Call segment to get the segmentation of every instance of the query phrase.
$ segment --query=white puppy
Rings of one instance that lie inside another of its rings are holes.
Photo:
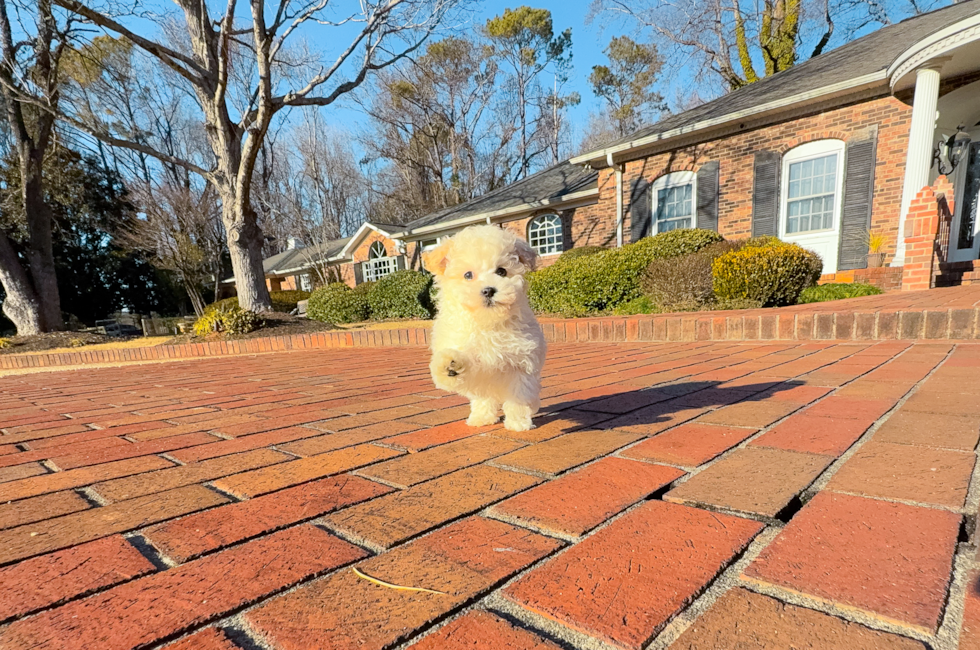
[[[463,395],[471,401],[471,410],[466,424],[480,426],[496,423],[502,405],[507,430],[522,431],[532,428],[532,417],[539,409],[540,379],[546,351],[544,338],[528,302],[524,273],[533,270],[537,255],[529,245],[509,231],[488,225],[469,227],[442,243],[425,257],[426,268],[435,275],[438,312],[433,326],[430,370],[436,387]]]

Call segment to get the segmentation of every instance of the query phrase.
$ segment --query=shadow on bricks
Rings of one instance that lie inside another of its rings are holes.
[[[585,396],[553,404],[545,404],[542,408],[543,415],[534,419],[538,426],[557,418],[595,429],[624,429],[650,435],[725,407],[735,407],[726,410],[732,421],[725,423],[735,426],[762,428],[770,423],[757,421],[762,414],[755,414],[759,410],[769,411],[769,404],[785,404],[785,408],[771,415],[774,422],[804,405],[788,394],[782,398],[780,394],[804,386],[803,382],[790,380],[751,383],[727,386],[721,381],[683,381],[652,388],[610,393],[604,396]],[[739,410],[747,411],[743,417]]]

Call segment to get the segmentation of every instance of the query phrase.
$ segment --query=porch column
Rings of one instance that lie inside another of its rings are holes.
[[[895,255],[891,266],[903,266],[905,258],[905,244],[904,239],[905,225],[910,204],[921,189],[928,184],[934,149],[941,67],[949,58],[931,60],[917,69],[902,196],[900,218]]]

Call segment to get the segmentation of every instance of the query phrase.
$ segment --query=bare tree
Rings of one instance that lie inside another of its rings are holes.
[[[206,3],[195,0],[176,0],[184,20],[159,22],[163,38],[127,26],[121,19],[80,0],[52,0],[55,4],[101,28],[128,41],[171,71],[199,106],[214,164],[207,167],[126,136],[98,117],[63,111],[60,116],[73,126],[87,131],[111,145],[132,149],[199,174],[214,186],[219,195],[227,241],[241,307],[259,312],[272,309],[262,269],[262,235],[253,201],[253,175],[264,141],[276,115],[287,108],[299,106],[329,106],[361,85],[369,74],[393,64],[419,48],[459,0],[360,0],[346,15],[336,18],[340,10],[325,0],[249,0],[250,23],[236,26],[237,0],[229,0],[222,17],[212,17]],[[354,34],[330,57],[291,45],[304,30],[331,30],[318,38],[318,43],[330,42],[341,34]]]
[[[224,238],[216,192],[209,184],[201,189],[170,184],[157,187],[145,186],[133,193],[144,216],[130,223],[127,229],[117,234],[119,243],[128,249],[145,253],[154,265],[173,274],[185,289],[197,316],[203,315],[205,305],[201,292],[205,282],[212,278],[217,283],[220,277]]]
[[[373,127],[360,139],[369,158],[389,164],[375,176],[374,190],[382,197],[382,211],[403,221],[471,199],[501,185],[511,174],[514,159],[512,147],[516,130],[514,124],[497,118],[501,79],[496,58],[478,39],[454,37],[431,43],[423,55],[377,76],[368,99],[362,102]]]
[[[6,294],[2,310],[16,326],[19,334],[28,335],[63,329],[60,301],[53,254],[52,211],[45,198],[43,171],[44,158],[55,139],[55,112],[60,100],[61,81],[59,67],[73,32],[73,21],[57,21],[49,0],[28,1],[26,7],[19,6],[12,0],[0,0],[0,88],[11,151],[20,171],[20,207],[26,219],[27,233],[23,259],[18,253],[8,233],[0,231],[0,281]],[[23,40],[15,43],[11,21],[12,14]]]

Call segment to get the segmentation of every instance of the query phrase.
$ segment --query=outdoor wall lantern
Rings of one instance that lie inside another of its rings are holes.
[[[970,135],[963,130],[963,125],[957,126],[957,132],[944,140],[940,139],[936,146],[934,153],[934,160],[940,174],[946,175],[952,172],[956,167],[965,157],[971,141]]]

